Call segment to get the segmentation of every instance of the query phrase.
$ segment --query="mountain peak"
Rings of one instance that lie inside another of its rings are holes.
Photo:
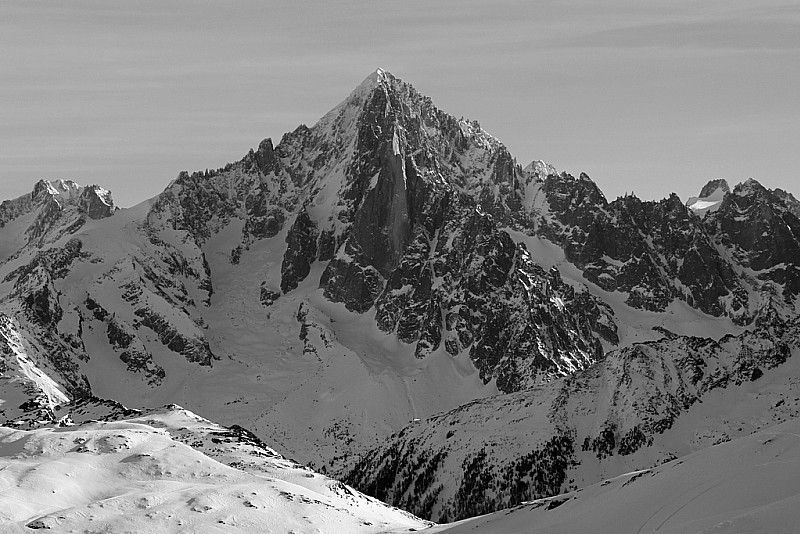
[[[34,186],[31,196],[32,198],[36,198],[44,192],[45,193],[52,197],[57,197],[71,198],[79,193],[82,188],[80,185],[71,180],[63,180],[61,179],[53,181],[41,179]]]
[[[378,67],[361,83],[372,83],[370,84],[378,83],[383,81],[389,77],[393,78],[393,76],[389,73],[380,67]]]
[[[740,183],[736,185],[733,192],[739,196],[745,196],[755,193],[767,191],[762,184],[753,178],[749,178],[744,182]]]
[[[699,197],[705,199],[711,199],[720,200],[725,193],[729,193],[731,191],[728,183],[725,179],[715,179],[709,181],[701,190]]]
[[[710,181],[701,189],[699,197],[690,197],[685,205],[696,214],[701,216],[708,212],[716,211],[719,207],[726,194],[730,193],[730,187],[725,179],[715,179]]]
[[[322,117],[315,127],[324,129],[328,126],[349,109],[356,110],[361,108],[377,88],[390,86],[401,82],[391,74],[379,67],[369,75],[341,102]]]
[[[353,92],[353,94],[362,94],[365,92],[369,92],[376,87],[380,85],[390,83],[397,80],[397,78],[387,71],[379,67],[377,67],[373,72],[369,74]]]
[[[522,170],[526,176],[533,176],[540,180],[544,180],[548,176],[557,174],[556,168],[551,164],[542,160],[534,160]]]
[[[96,219],[107,217],[113,214],[115,208],[111,192],[97,185],[82,186],[71,180],[65,180],[61,179],[52,181],[42,179],[36,183],[30,197],[34,201],[44,199],[45,202],[56,202],[61,209],[67,205],[76,205],[91,218]]]

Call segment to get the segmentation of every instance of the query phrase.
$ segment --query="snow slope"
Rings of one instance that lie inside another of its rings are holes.
[[[0,427],[0,530],[7,532],[28,532],[32,529],[50,529],[58,531],[149,532],[406,532],[422,529],[430,524],[361,494],[352,489],[286,459],[239,430],[223,428],[178,407],[172,406],[125,419],[87,422],[79,425],[26,431]]]
[[[631,472],[573,492],[524,504],[513,509],[432,528],[430,533],[555,534],[637,534],[655,532],[662,534],[682,534],[690,532],[708,534],[760,533],[787,534],[796,532],[800,519],[800,419],[794,419],[738,439],[702,450],[654,468]]]

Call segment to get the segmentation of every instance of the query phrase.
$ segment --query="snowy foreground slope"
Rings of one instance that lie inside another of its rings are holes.
[[[466,533],[477,534],[640,534],[644,533],[675,534],[693,533],[713,534],[754,533],[787,534],[796,533],[800,522],[800,420],[794,419],[738,439],[702,450],[654,468],[628,473],[576,491],[527,503],[512,509],[433,528],[426,532],[454,534]]]
[[[679,337],[641,344],[610,353],[605,360],[584,371],[531,390],[477,400],[402,429],[361,460],[345,480],[356,487],[415,514],[443,522],[467,518],[585,486],[630,471],[649,468],[670,459],[800,416],[800,320],[783,328],[759,329],[716,341]]]
[[[285,459],[242,430],[220,427],[175,405],[133,416],[30,431],[0,427],[0,532],[28,532],[32,529],[47,529],[63,532],[289,532],[301,533],[310,532],[407,532],[425,528],[430,524]]]

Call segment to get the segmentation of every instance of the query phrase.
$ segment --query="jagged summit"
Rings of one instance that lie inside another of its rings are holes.
[[[26,247],[38,248],[58,240],[66,233],[72,233],[84,225],[88,219],[100,219],[112,216],[116,210],[110,191],[95,185],[82,186],[70,180],[39,180],[34,186],[31,192],[0,203],[0,229],[5,229],[4,235],[0,236],[0,264],[17,255]]]
[[[760,182],[753,178],[748,178],[747,180],[741,183],[737,184],[734,188],[733,193],[739,196],[746,196],[752,194],[764,194],[767,190]]]
[[[716,211],[719,207],[726,194],[730,193],[730,188],[726,179],[715,179],[708,182],[701,190],[699,197],[691,197],[686,201],[686,206],[696,214],[702,216],[707,213]]]
[[[26,206],[32,203],[53,200],[60,206],[77,203],[82,204],[84,208],[89,208],[88,204],[98,203],[106,207],[106,210],[99,209],[91,210],[99,217],[94,217],[90,213],[91,218],[100,218],[114,212],[115,208],[111,192],[97,185],[91,185],[83,186],[71,180],[58,179],[53,181],[41,179],[34,186],[31,193],[23,195],[14,199],[5,200],[2,205],[9,207],[13,204]],[[109,213],[104,215],[104,211]]]
[[[701,190],[699,197],[702,198],[721,198],[722,195],[731,191],[728,182],[724,179],[715,179],[709,181]]]
[[[80,191],[81,187],[80,185],[71,180],[64,180],[60,179],[55,181],[51,181],[42,179],[35,184],[30,197],[36,197],[44,192],[52,196],[61,195],[68,197],[72,196]]]
[[[780,190],[770,191],[754,178],[749,178],[743,182],[736,184],[732,191],[725,179],[717,179],[709,181],[702,189],[698,197],[690,197],[686,203],[687,207],[701,217],[708,213],[716,212],[722,205],[723,201],[727,195],[733,194],[739,197],[747,197],[760,198],[766,202],[769,195],[776,195],[791,211],[796,201],[792,203],[793,197]]]
[[[79,184],[71,180],[65,180],[59,179],[53,181],[42,179],[35,184],[33,189],[30,194],[31,199],[35,199],[43,194],[53,197],[59,197],[65,199],[73,198],[79,194],[82,188]]]
[[[792,193],[786,191],[779,188],[772,190],[773,194],[783,202],[789,212],[799,219],[800,219],[800,201],[797,200]]]

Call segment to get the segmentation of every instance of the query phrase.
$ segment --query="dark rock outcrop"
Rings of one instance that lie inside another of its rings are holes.
[[[287,246],[281,268],[281,290],[286,293],[294,289],[308,276],[312,263],[316,260],[318,232],[316,226],[311,220],[304,208],[298,214],[286,238]]]
[[[92,219],[100,219],[112,216],[115,210],[112,198],[111,193],[95,185],[85,187],[80,194],[78,202],[79,208],[84,212]]]
[[[212,352],[207,341],[203,339],[199,339],[182,334],[166,319],[150,309],[140,308],[133,313],[140,318],[141,324],[156,333],[160,341],[171,350],[182,355],[189,361],[198,363],[202,365],[212,365],[212,361],[217,358]]]
[[[568,175],[549,175],[541,184],[548,201],[548,211],[539,218],[536,232],[563,247],[568,259],[582,269],[586,278],[606,291],[627,292],[627,303],[633,307],[653,311],[664,311],[671,302],[680,300],[712,316],[728,316],[741,324],[750,324],[762,303],[750,297],[753,292],[776,291],[743,275],[742,267],[762,271],[757,279],[774,281],[785,287],[783,296],[789,310],[797,292],[799,230],[789,197],[770,192],[753,180],[741,184],[725,195],[718,209],[700,218],[682,204],[675,194],[659,202],[644,202],[632,195],[607,203],[595,185],[584,174],[577,180]],[[712,181],[703,190],[712,188],[727,187],[722,181]]]

